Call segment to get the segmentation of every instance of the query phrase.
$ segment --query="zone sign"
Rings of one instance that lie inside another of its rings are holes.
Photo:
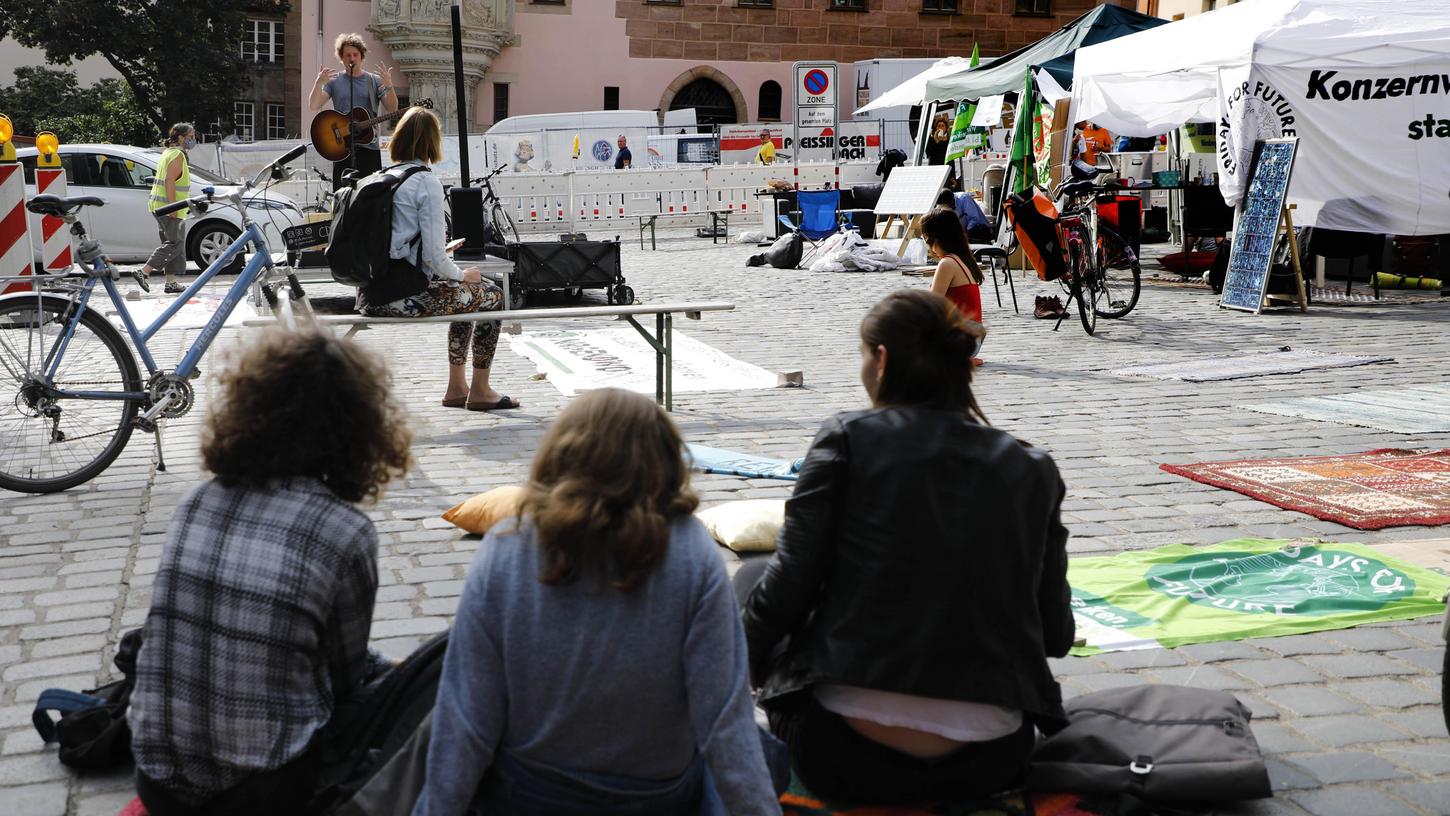
[[[835,88],[836,63],[796,63],[795,68],[796,83],[795,88],[795,102],[797,106],[835,106],[837,92]]]

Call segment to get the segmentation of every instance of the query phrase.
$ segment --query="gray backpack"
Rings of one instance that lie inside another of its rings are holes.
[[[1175,807],[1194,808],[1272,796],[1266,765],[1249,726],[1250,711],[1232,695],[1218,691],[1167,685],[1144,685],[1099,691],[1067,701],[1068,726],[1038,743],[1029,760],[1026,787],[1034,790],[1118,795],[1118,815],[1168,813]]]

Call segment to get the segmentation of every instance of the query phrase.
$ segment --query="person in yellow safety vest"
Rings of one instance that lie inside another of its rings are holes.
[[[770,165],[774,163],[776,153],[773,141],[768,131],[762,131],[760,135],[762,142],[757,158],[757,162],[763,165]]]
[[[161,156],[150,193],[149,210],[154,214],[156,210],[169,204],[190,197],[191,181],[186,151],[197,144],[195,128],[189,123],[176,123],[170,129],[166,142],[167,148]],[[177,274],[185,270],[184,236],[183,223],[189,211],[184,208],[178,211],[156,216],[161,244],[152,254],[142,269],[142,274],[148,277],[158,268],[165,271],[164,291],[169,294],[181,293],[185,289],[177,280]]]

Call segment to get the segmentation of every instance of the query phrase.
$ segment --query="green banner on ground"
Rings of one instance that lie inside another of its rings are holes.
[[[1360,544],[1290,542],[1281,540],[1239,539],[1206,546],[1174,545],[1112,556],[1073,559],[1068,566],[1078,636],[1087,643],[1072,650],[1079,655],[1339,629],[1372,622],[1402,620],[1444,613],[1442,598],[1450,585],[1450,578],[1412,565]]]

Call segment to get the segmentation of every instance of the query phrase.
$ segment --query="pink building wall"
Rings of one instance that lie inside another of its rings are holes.
[[[791,120],[791,64],[786,62],[698,61],[679,59],[630,58],[624,20],[615,16],[615,3],[602,0],[571,0],[569,13],[530,10],[528,3],[518,2],[515,24],[519,44],[504,49],[483,81],[475,87],[474,123],[480,133],[493,123],[493,81],[510,84],[509,115],[602,110],[606,85],[620,88],[620,109],[658,109],[665,90],[677,77],[693,68],[708,65],[732,81],[745,101],[748,121],[759,121],[758,98],[760,85],[770,79],[783,87],[782,119]],[[331,47],[338,32],[360,32],[369,45],[368,70],[380,59],[394,65],[386,48],[366,31],[372,9],[369,0],[323,0],[319,3],[305,3],[302,12],[302,108],[305,120],[310,118],[308,100],[319,65],[337,66]],[[842,118],[847,118],[855,100],[848,66],[842,67],[838,88]]]

